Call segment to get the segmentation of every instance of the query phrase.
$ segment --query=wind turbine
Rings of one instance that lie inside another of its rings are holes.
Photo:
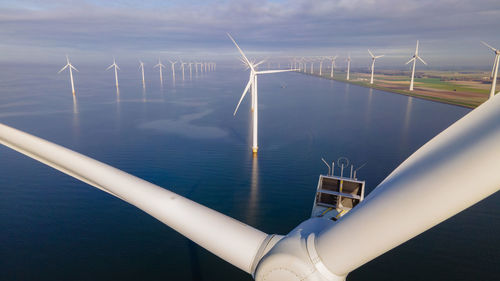
[[[487,46],[489,48],[494,52],[495,56],[494,62],[491,75],[492,79],[492,82],[489,99],[490,97],[490,99],[495,95],[497,78],[498,74],[498,70],[500,58],[500,49],[497,49],[493,47],[482,41],[481,41],[483,45]]]
[[[69,68],[70,78],[71,85],[72,91],[73,96],[75,96],[75,92],[73,76],[72,71],[73,69],[78,72],[78,70],[70,63],[68,55],[66,55],[67,63],[58,73],[61,73],[64,69]]]
[[[191,62],[189,62],[188,65],[189,65],[190,79],[192,78],[192,67],[193,63]]]
[[[253,138],[252,150],[255,155],[258,150],[258,102],[257,79],[258,75],[294,71],[289,69],[283,70],[269,70],[259,71],[256,69],[258,65],[262,64],[265,61],[261,61],[257,63],[250,61],[243,52],[236,42],[228,32],[228,36],[235,45],[242,57],[241,59],[248,68],[250,68],[250,77],[248,82],[239,101],[233,114],[233,117],[237,112],[239,107],[242,101],[251,86],[252,91],[253,119]]]
[[[350,68],[351,60],[350,53],[347,58],[347,75],[346,80],[350,80]]]
[[[225,261],[248,273],[257,281],[344,281],[349,273],[363,265],[493,194],[500,189],[500,150],[498,146],[500,139],[500,96],[495,96],[488,102],[481,105],[429,141],[414,153],[390,174],[358,205],[345,216],[335,222],[321,217],[308,218],[285,235],[269,234],[137,177],[74,151],[0,123],[0,143],[8,147],[122,200],[140,209]]]
[[[153,67],[155,68],[159,68],[160,80],[161,85],[163,85],[163,81],[162,68],[166,68],[165,67],[161,62],[160,57],[158,60],[158,64]]]
[[[319,60],[319,75],[322,76],[322,66],[324,58],[322,57],[320,57]]]
[[[185,68],[184,66],[188,63],[186,63],[181,60],[180,60],[182,72],[182,79],[183,81],[185,77],[184,72],[185,74]]]
[[[335,57],[331,57],[331,73],[330,77],[333,78],[334,74],[335,61],[337,57],[338,56],[333,56]]]
[[[368,51],[372,59],[371,68],[371,75],[370,84],[373,84],[374,72],[374,68],[375,60],[378,58],[380,58],[384,56],[385,55],[374,56],[372,52],[369,49]]]
[[[314,74],[313,67],[314,64],[314,60],[312,58],[310,61],[310,74]]]
[[[412,91],[413,91],[414,80],[415,68],[416,63],[417,59],[421,61],[423,64],[427,65],[427,63],[418,55],[419,47],[419,41],[417,40],[415,53],[413,56],[406,64],[408,64],[411,62],[413,62],[411,78],[410,86],[409,90]]]
[[[144,64],[143,62],[139,60],[140,64],[140,66],[139,66],[141,70],[142,76],[142,83],[144,89],[145,87],[145,81],[144,68]]]
[[[119,88],[118,77],[117,70],[121,70],[120,69],[116,63],[114,56],[113,58],[113,64],[110,65],[106,70],[106,71],[112,68],[114,68],[115,77],[115,81],[117,92]]]
[[[175,80],[175,65],[177,62],[178,61],[173,61],[169,60],[170,64],[171,62],[171,67],[173,78],[174,82]]]

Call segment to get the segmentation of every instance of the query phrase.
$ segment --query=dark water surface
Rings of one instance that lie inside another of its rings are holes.
[[[252,159],[249,100],[245,100],[236,117],[231,115],[248,78],[248,73],[240,69],[223,69],[189,78],[188,71],[184,82],[179,72],[174,86],[170,72],[165,73],[165,86],[160,88],[158,74],[148,69],[146,92],[142,90],[136,65],[122,66],[119,97],[115,91],[113,74],[95,66],[81,66],[76,76],[77,100],[72,100],[67,73],[56,75],[59,65],[31,67],[6,66],[0,67],[0,122],[55,142],[164,187],[267,232],[285,234],[309,216],[319,173],[326,172],[321,156],[331,161],[343,156],[358,166],[367,162],[357,177],[367,180],[367,194],[408,156],[431,138],[467,113],[467,109],[292,73],[261,76],[259,80],[259,156]],[[133,207],[98,190],[2,146],[0,150],[0,280],[251,280],[250,276],[207,252],[159,222]],[[495,195],[351,273],[347,280],[500,280],[500,194]],[[423,202],[421,208],[433,208]]]

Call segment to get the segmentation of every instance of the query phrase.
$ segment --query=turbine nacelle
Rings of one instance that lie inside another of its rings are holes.
[[[155,65],[154,68],[158,68],[157,67],[161,68],[165,68],[165,67],[162,63],[160,59],[158,60],[158,64]]]

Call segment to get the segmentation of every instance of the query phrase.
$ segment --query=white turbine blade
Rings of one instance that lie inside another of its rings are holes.
[[[70,64],[69,66],[74,70],[78,72],[79,72],[77,68]]]
[[[112,68],[115,64],[113,64],[109,66],[106,70],[108,70]]]
[[[376,59],[379,58],[386,56],[384,55],[380,55],[378,56],[373,57]]]
[[[160,67],[160,64],[158,64],[153,67],[155,68]]]
[[[121,70],[118,65],[115,64],[115,67],[119,70]]]
[[[332,273],[342,276],[384,253],[416,236],[498,191],[500,187],[500,174],[497,169],[500,165],[500,121],[500,96],[495,96],[475,109],[420,148],[397,168],[373,191],[357,206],[336,223],[324,229],[315,240],[316,249],[321,260]]]
[[[250,62],[241,49],[236,42],[228,32],[227,34],[228,36],[235,45],[242,56],[248,65],[253,69],[251,62]]]
[[[295,71],[295,69],[284,69],[282,70],[271,70],[257,71],[256,74],[266,74],[275,73],[286,72]]]
[[[407,62],[404,64],[406,65],[414,61],[415,59],[415,57],[414,57]]]
[[[254,228],[181,196],[103,163],[58,145],[4,125],[0,123],[0,143],[71,176],[104,190],[137,207],[180,233],[216,255],[248,273],[253,273],[254,260],[268,235]]]
[[[417,57],[420,61],[426,65],[428,64],[419,56],[417,56]]]
[[[66,64],[59,72],[58,70],[58,75],[60,73],[70,65],[68,64]]]
[[[374,57],[373,53],[368,49],[368,51],[372,58]]]
[[[496,50],[497,49],[493,47],[486,43],[487,42],[481,41],[481,43],[495,52]]]
[[[241,103],[249,89],[249,88],[253,83],[254,79],[253,75],[250,75],[250,77],[249,81],[246,86],[243,92],[233,114],[233,116],[235,116],[238,110]]]
[[[259,66],[260,65],[265,62],[266,62],[265,58],[264,60],[262,60],[259,62],[253,65],[255,67]]]

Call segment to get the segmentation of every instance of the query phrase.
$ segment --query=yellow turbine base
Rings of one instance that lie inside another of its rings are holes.
[[[258,147],[253,147],[252,150],[254,154],[256,154],[258,150]]]

